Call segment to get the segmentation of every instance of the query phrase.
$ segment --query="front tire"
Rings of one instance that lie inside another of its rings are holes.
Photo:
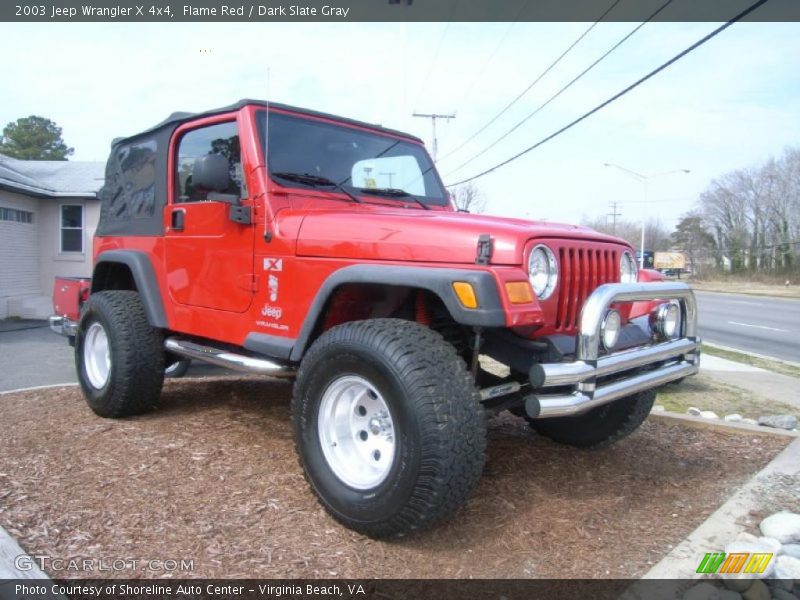
[[[159,398],[164,378],[164,360],[163,337],[160,331],[149,324],[142,302],[137,292],[114,290],[92,294],[83,309],[76,337],[75,357],[78,379],[88,404],[98,416],[115,418],[139,414],[153,407]]]
[[[649,414],[656,397],[656,389],[651,389],[598,407],[578,416],[538,419],[528,419],[530,426],[538,433],[556,442],[577,447],[595,449],[605,448],[630,435],[642,424]]]
[[[328,330],[313,344],[300,366],[292,398],[292,417],[296,447],[307,481],[327,511],[343,525],[369,536],[379,538],[399,536],[448,518],[463,504],[479,480],[485,460],[486,424],[479,397],[463,362],[439,334],[412,322],[394,319],[377,319],[347,323]]]

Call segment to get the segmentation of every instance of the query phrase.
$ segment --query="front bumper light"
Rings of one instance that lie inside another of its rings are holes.
[[[609,309],[601,324],[600,333],[600,340],[602,345],[606,351],[611,352],[619,340],[622,323],[620,313],[613,309]]]
[[[674,338],[680,330],[680,308],[674,303],[662,303],[650,314],[650,326],[654,333],[661,339],[666,340]]]

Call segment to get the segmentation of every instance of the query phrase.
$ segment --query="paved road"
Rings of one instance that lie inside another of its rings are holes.
[[[24,329],[6,330],[0,326],[0,391],[4,391],[37,386],[77,382],[74,363],[73,350],[68,344],[66,339],[51,332],[49,328],[41,322],[23,323]],[[193,376],[232,374],[229,370],[194,362],[186,376]]]
[[[754,353],[770,356],[789,361],[800,362],[800,300],[771,298],[758,296],[727,294],[704,292],[696,292],[699,314],[699,333],[704,340]]]

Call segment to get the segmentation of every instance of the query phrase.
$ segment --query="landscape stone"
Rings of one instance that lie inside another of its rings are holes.
[[[750,418],[743,418],[741,422],[747,424],[754,425],[758,425],[758,424],[757,420]]]
[[[741,422],[743,418],[740,414],[735,413],[733,414],[725,415],[724,417],[724,421],[729,422]]]
[[[784,544],[787,543],[800,541],[800,515],[788,512],[778,512],[764,519],[760,524],[760,529],[764,536],[774,538]]]
[[[766,416],[760,416],[758,420],[759,425],[787,430],[792,430],[796,428],[798,424],[798,421],[796,417],[791,415],[768,415]]]
[[[700,416],[702,411],[698,408],[691,406],[687,409],[687,414],[694,416]]]
[[[707,419],[719,419],[719,417],[715,412],[711,411],[701,411],[700,414],[701,417]]]
[[[661,412],[665,411],[665,407],[662,405],[654,405],[651,410],[651,412]]]
[[[736,577],[724,576],[722,581],[726,588],[733,591],[742,593],[750,588],[754,581],[750,576],[744,577]]]
[[[783,555],[777,557],[775,569],[775,577],[781,580],[791,580],[800,581],[800,559],[794,557]]]
[[[774,588],[772,593],[774,600],[800,600],[797,596],[785,590],[778,588]]]
[[[747,533],[741,533],[734,541],[726,545],[725,550],[726,554],[737,553],[774,553],[775,549],[774,541],[762,541],[766,538],[757,538]],[[761,579],[771,577],[774,571],[774,567],[775,561],[772,559],[763,573],[758,573],[748,574],[748,578]]]
[[[683,600],[720,600],[720,589],[713,585],[707,582],[703,582],[691,587],[683,596]]]
[[[783,544],[781,548],[780,553],[781,554],[794,557],[800,559],[800,543],[790,543],[786,544]]]
[[[750,588],[742,594],[743,600],[771,600],[771,594],[769,589],[764,582],[760,580],[756,580]]]
[[[742,598],[741,594],[735,591],[727,589],[723,589],[719,591],[718,600],[741,600]]]

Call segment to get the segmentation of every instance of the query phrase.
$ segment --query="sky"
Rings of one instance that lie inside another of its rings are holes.
[[[0,125],[33,114],[50,118],[63,128],[63,139],[76,150],[71,160],[106,160],[111,140],[149,127],[175,111],[198,111],[229,104],[241,98],[265,98],[380,124],[419,135],[431,147],[431,120],[412,117],[412,112],[456,114],[456,119],[438,123],[439,170],[448,185],[485,170],[543,138],[610,97],[715,28],[715,23],[648,23],[583,78],[500,143],[461,169],[456,168],[502,135],[636,27],[637,23],[599,23],[570,53],[505,114],[457,152],[452,152],[520,93],[586,29],[591,23],[174,23],[164,24],[4,23],[0,25],[0,47],[5,58],[0,65]],[[614,200],[624,220],[658,219],[671,228],[715,178],[732,169],[756,166],[800,141],[800,23],[741,23],[733,26],[662,73],[567,132],[507,166],[476,181],[492,214],[575,223],[607,215]],[[606,162],[649,176],[646,184]]]

